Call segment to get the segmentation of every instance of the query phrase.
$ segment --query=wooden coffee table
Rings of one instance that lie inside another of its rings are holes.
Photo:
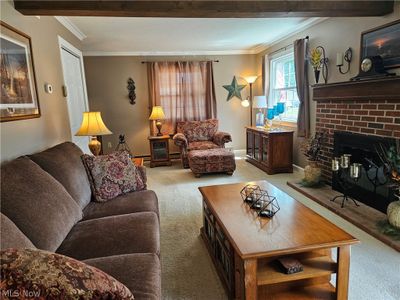
[[[269,194],[277,197],[281,210],[271,219],[258,217],[256,212],[243,202],[240,195],[240,191],[247,183],[210,186],[198,188],[203,196],[203,226],[201,234],[211,256],[217,271],[231,299],[347,299],[348,293],[350,255],[350,245],[357,244],[358,240],[338,227],[266,181],[248,182],[259,185],[262,189],[268,190]],[[304,270],[298,273],[287,275],[282,272],[276,259],[287,256],[296,258],[302,263]],[[336,273],[336,288],[329,283],[331,276]],[[332,248],[337,248],[337,261],[332,260]]]

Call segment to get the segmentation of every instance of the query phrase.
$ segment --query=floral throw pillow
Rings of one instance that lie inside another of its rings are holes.
[[[128,288],[111,276],[96,268],[71,258],[61,255],[37,249],[18,249],[11,248],[1,251],[0,257],[1,265],[1,274],[0,299],[80,299],[84,300],[95,299],[132,300],[134,297]]]
[[[140,172],[130,158],[128,152],[124,151],[118,151],[110,154],[98,156],[83,155],[82,158],[87,171],[95,199],[99,202],[104,202],[126,193],[139,190],[145,189],[146,186]]]

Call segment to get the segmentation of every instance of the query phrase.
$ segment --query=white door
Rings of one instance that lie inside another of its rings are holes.
[[[82,56],[81,52],[60,38],[60,45],[61,57],[64,81],[64,84],[66,88],[67,97],[66,98],[67,102],[70,125],[72,141],[76,144],[86,153],[90,153],[88,147],[89,137],[75,136],[75,134],[81,126],[83,112],[88,111],[88,106],[85,80],[84,76]]]

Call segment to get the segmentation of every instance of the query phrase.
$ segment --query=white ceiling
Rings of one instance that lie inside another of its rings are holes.
[[[189,55],[222,54],[253,54],[262,51],[280,40],[321,21],[321,18],[270,18],[248,19],[236,19],[156,18],[85,17],[55,17],[82,40],[84,55]]]

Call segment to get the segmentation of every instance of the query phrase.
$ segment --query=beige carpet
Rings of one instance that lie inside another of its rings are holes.
[[[155,190],[159,198],[161,225],[162,288],[163,298],[172,300],[185,299],[202,299],[207,300],[228,299],[214,269],[210,258],[199,236],[199,230],[202,225],[201,209],[201,196],[197,188],[201,186],[266,179],[309,207],[358,238],[362,244],[352,247],[349,300],[400,300],[400,254],[331,212],[287,186],[286,181],[300,178],[300,172],[292,174],[282,174],[270,176],[238,157],[237,162],[237,170],[233,176],[221,174],[204,176],[198,179],[193,176],[190,170],[182,169],[179,161],[175,161],[171,167],[148,168],[148,179],[149,189]]]

